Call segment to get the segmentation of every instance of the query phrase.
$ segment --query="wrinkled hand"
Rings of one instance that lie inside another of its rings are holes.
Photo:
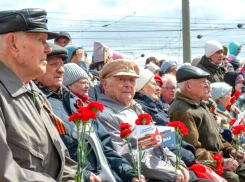
[[[187,182],[188,182],[190,178],[189,173],[189,171],[185,168],[181,166],[180,168],[181,168],[182,173],[184,177],[184,181]]]
[[[245,153],[241,151],[238,150],[237,156],[238,158],[238,162],[240,166],[245,160]]]
[[[83,58],[84,60],[84,50],[82,49],[77,49],[76,52],[77,57],[80,62],[81,60],[84,61]]]
[[[184,176],[181,170],[177,170],[177,178],[176,182],[185,182],[184,177]]]
[[[135,177],[132,179],[132,182],[146,182],[145,179],[145,178],[142,174],[140,177],[140,180]]]
[[[90,182],[101,182],[101,179],[93,173],[91,172],[90,178]]]
[[[238,162],[236,160],[229,158],[228,159],[224,159],[224,165],[223,166],[225,170],[231,171],[235,171],[236,170],[238,166]]]

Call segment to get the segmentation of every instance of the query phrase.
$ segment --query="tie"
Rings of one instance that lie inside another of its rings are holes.
[[[42,103],[44,107],[44,108],[48,113],[52,121],[56,127],[56,128],[58,131],[60,135],[65,134],[67,133],[64,125],[62,121],[54,114],[53,113],[49,108],[46,102],[43,100]]]

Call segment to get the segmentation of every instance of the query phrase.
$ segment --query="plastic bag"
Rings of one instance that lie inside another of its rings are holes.
[[[226,180],[217,174],[210,168],[204,165],[200,164],[195,164],[190,167],[189,166],[189,170],[193,171],[199,178],[209,179],[217,182],[227,182],[227,180]]]

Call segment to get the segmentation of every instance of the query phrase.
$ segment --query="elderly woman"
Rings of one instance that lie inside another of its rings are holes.
[[[156,125],[161,125],[165,126],[169,121],[166,114],[163,109],[162,105],[159,101],[158,92],[160,89],[160,87],[158,87],[156,82],[154,78],[154,74],[150,71],[147,69],[142,69],[141,71],[140,69],[140,74],[136,84],[136,92],[134,98],[135,101],[139,103],[142,107],[144,111],[151,115],[153,119],[156,123]]]
[[[137,79],[136,86],[136,92],[134,98],[135,101],[141,105],[143,110],[147,113],[151,115],[156,125],[165,126],[169,121],[166,113],[165,112],[157,94],[157,90],[161,89],[159,88],[155,80],[154,74],[150,71],[146,69],[141,69],[140,72],[139,76],[141,76]],[[195,151],[194,147],[189,144],[185,142],[182,143],[181,154],[182,159],[188,167],[191,164],[195,158],[193,154]],[[169,149],[173,152],[176,150],[173,148]]]
[[[84,70],[80,68],[77,64],[73,63],[69,63],[65,65],[64,66],[64,71],[65,69],[63,84],[64,85],[75,95],[82,100],[83,104],[84,104],[88,103],[89,99],[88,93],[89,91],[89,80],[88,76]]]
[[[230,104],[231,95],[232,87],[226,83],[222,82],[216,82],[211,84],[211,91],[212,99],[216,102],[217,106],[217,113],[220,118],[221,118],[220,123],[217,124],[220,126],[221,131],[222,133],[224,129],[229,129],[229,122],[232,118],[232,117],[226,109],[226,106]]]

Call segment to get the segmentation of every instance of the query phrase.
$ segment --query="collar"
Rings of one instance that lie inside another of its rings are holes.
[[[98,97],[98,102],[100,102],[106,107],[110,108],[115,112],[120,112],[124,110],[131,109],[133,109],[129,106],[126,106],[117,101],[112,98],[108,96],[103,94],[99,94]],[[133,99],[131,102],[132,102],[132,106],[133,105],[136,103]]]
[[[47,98],[53,96],[51,95],[56,95],[61,99],[63,99],[63,90],[61,86],[57,91],[58,92],[55,92],[51,90],[40,82],[36,80],[34,82],[39,89],[45,94]]]
[[[203,56],[200,62],[201,64],[213,73],[214,73],[219,69],[223,70],[224,71],[226,70],[221,66],[219,66],[211,62],[211,60],[205,56]]]
[[[17,75],[10,69],[1,62],[0,63],[0,81],[12,97],[18,97],[18,96],[23,94],[29,91],[24,85],[23,83]],[[30,91],[39,92],[37,93],[41,93],[41,92],[35,85],[31,80],[29,83],[31,89]]]
[[[205,105],[206,104],[195,99],[189,97],[183,94],[182,92],[178,91],[176,93],[176,100],[182,100],[186,102],[191,105],[198,107],[203,104]]]
[[[219,104],[217,104],[217,108],[222,111],[224,111],[222,112],[226,111],[226,108],[223,106]]]

